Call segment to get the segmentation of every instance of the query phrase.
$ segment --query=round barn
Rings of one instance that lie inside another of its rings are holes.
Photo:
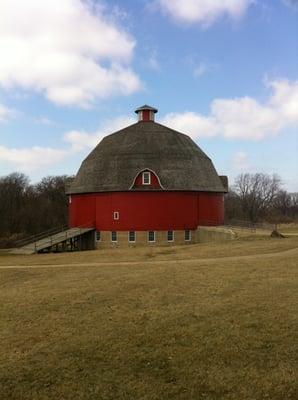
[[[155,122],[154,117],[158,110],[146,105],[137,109],[138,122],[119,131],[105,137],[84,160],[75,178],[68,190],[69,200],[69,219],[70,227],[96,227],[98,244],[123,243],[189,243],[194,242],[198,225],[222,225],[224,220],[224,194],[227,190],[227,178],[218,176],[211,160],[189,136]]]

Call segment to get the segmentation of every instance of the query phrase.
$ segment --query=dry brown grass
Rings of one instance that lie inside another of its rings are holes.
[[[1,399],[32,400],[67,399],[138,400],[197,400],[201,399],[246,400],[286,400],[297,399],[297,331],[298,321],[297,304],[297,251],[282,253],[277,252],[297,247],[297,239],[270,239],[252,240],[216,245],[211,244],[170,248],[111,250],[61,255],[1,257],[1,264],[35,265],[44,264],[44,268],[0,269],[0,329],[1,335],[0,372],[0,387]],[[46,263],[77,263],[76,267],[45,267]],[[91,266],[86,263],[102,261],[115,261],[112,265]],[[235,254],[236,258],[215,258]],[[261,258],[262,253],[272,254]],[[122,263],[131,260],[139,263]],[[249,253],[251,258],[241,257]]]
[[[286,224],[279,224],[278,226],[278,230],[283,233],[286,234],[298,234],[298,223],[290,223]]]
[[[113,262],[134,262],[138,261],[142,262],[152,260],[173,260],[196,259],[230,256],[239,256],[253,254],[259,254],[283,251],[296,247],[298,242],[296,237],[284,239],[271,239],[268,234],[264,235],[255,235],[247,234],[235,241],[228,241],[220,243],[204,243],[195,245],[169,246],[157,247],[121,248],[104,249],[93,251],[66,253],[31,255],[11,255],[4,252],[0,254],[0,265],[44,265],[79,264],[90,263]]]

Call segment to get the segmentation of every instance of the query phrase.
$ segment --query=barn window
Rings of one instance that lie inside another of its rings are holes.
[[[116,210],[113,214],[113,219],[115,220],[119,220],[119,212],[117,211]]]
[[[151,183],[151,176],[150,172],[146,171],[142,173],[142,184],[145,185],[150,185]]]
[[[191,231],[189,230],[185,230],[185,235],[184,233],[185,241],[190,241],[191,239]]]
[[[174,232],[172,231],[167,231],[167,241],[170,242],[174,241]]]
[[[149,231],[148,234],[148,242],[155,242],[155,231]]]
[[[116,231],[112,231],[111,234],[111,241],[113,242],[117,242],[117,232]]]
[[[129,231],[129,235],[128,236],[129,242],[135,242],[136,240],[136,235],[135,231]]]
[[[99,241],[101,240],[101,231],[96,231],[96,240]]]

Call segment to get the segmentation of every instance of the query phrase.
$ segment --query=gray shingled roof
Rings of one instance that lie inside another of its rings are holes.
[[[83,162],[72,184],[68,190],[68,194],[97,192],[120,191],[128,191],[138,173],[142,170],[147,168],[153,170],[159,177],[164,190],[193,191],[225,192],[223,185],[209,157],[194,143],[190,137],[155,122],[138,122],[104,138],[87,157]]]

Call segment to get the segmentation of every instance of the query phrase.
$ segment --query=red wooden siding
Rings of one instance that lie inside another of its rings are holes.
[[[148,122],[149,120],[150,122],[150,110],[143,110],[142,113],[142,121]]]
[[[92,194],[72,195],[72,201],[69,205],[69,219],[71,227],[79,226],[83,226],[93,221],[97,230],[117,231],[140,230],[144,231],[151,230],[173,230],[196,229],[198,225],[222,224],[224,219],[224,195],[215,193],[185,192],[113,192],[109,193],[100,193]],[[113,220],[113,214],[115,211],[119,211],[119,220]]]

